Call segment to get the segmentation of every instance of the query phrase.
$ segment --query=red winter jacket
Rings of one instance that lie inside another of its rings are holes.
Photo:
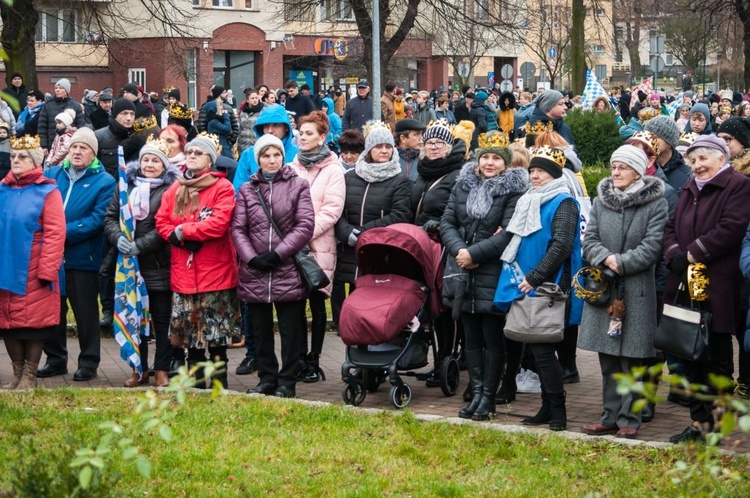
[[[174,214],[175,196],[181,184],[175,183],[164,193],[160,207],[155,219],[159,235],[168,241],[178,224],[182,226],[184,241],[203,241],[202,247],[193,254],[187,249],[173,246],[171,252],[171,287],[174,292],[187,295],[233,289],[237,284],[237,269],[236,254],[231,239],[229,230],[235,204],[234,191],[231,183],[220,173],[208,172],[220,177],[215,184],[199,192],[199,208],[187,216],[179,217]]]
[[[59,189],[56,188],[46,196],[38,223],[41,229],[34,232],[25,295],[17,295],[0,289],[0,329],[35,328],[43,328],[58,325],[60,320],[60,290],[58,280],[58,273],[62,263],[66,233],[66,224],[62,198]],[[55,183],[41,175],[41,169],[28,174],[38,173],[38,177],[30,183],[38,184]],[[3,182],[13,188],[20,186],[14,180],[13,174],[9,173]],[[42,285],[41,280],[52,282],[54,285]]]
[[[258,170],[239,190],[236,209],[232,223],[232,235],[240,260],[238,296],[242,301],[253,303],[287,302],[296,301],[307,297],[308,291],[301,279],[292,257],[311,240],[315,224],[315,216],[308,182],[298,177],[289,165],[285,165],[279,171],[270,185]],[[281,262],[271,273],[248,267],[248,262],[257,256],[272,250],[279,255]],[[266,204],[284,237],[280,238],[273,229],[261,205],[255,188],[259,188]]]

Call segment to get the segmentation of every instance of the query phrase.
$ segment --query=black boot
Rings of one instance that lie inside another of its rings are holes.
[[[506,375],[503,379],[501,387],[496,396],[496,404],[509,404],[515,400],[517,391],[516,378],[515,374],[506,373]]]
[[[302,379],[301,380],[306,383],[313,383],[321,380],[325,380],[325,374],[319,365],[319,355],[311,352],[306,357],[304,370],[303,370],[301,375]]]
[[[495,397],[500,379],[503,362],[503,355],[485,350],[483,356],[483,375],[482,398],[479,405],[471,418],[476,421],[483,421],[489,419],[491,415],[495,413],[496,407]]]
[[[551,419],[551,411],[550,398],[548,394],[542,388],[542,405],[539,411],[535,416],[526,418],[521,421],[523,425],[537,426],[549,423]]]
[[[482,398],[483,366],[482,350],[465,351],[464,356],[466,360],[467,370],[469,374],[469,385],[471,392],[471,402],[463,409],[459,411],[459,417],[467,419],[471,418],[479,405]]]
[[[549,395],[550,401],[550,413],[549,428],[553,431],[561,431],[566,430],[567,423],[566,408],[565,402],[566,398],[566,394],[563,390],[562,392]]]

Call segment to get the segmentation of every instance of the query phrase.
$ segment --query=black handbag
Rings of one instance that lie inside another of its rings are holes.
[[[293,260],[303,282],[310,291],[318,290],[331,284],[329,278],[317,262],[307,246],[301,249],[293,256]],[[259,187],[255,187],[255,191],[258,196],[261,205],[271,225],[279,237],[283,238],[284,234],[280,230],[273,219],[260,191]]]
[[[696,309],[695,302],[691,299],[689,308],[677,304],[678,297],[685,290],[685,286],[681,283],[675,296],[674,304],[664,304],[664,310],[654,338],[654,346],[658,349],[689,361],[697,362],[702,360],[708,348],[709,336],[712,318],[712,313]]]

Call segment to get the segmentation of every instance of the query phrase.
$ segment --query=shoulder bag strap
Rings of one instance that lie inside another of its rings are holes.
[[[260,189],[257,185],[254,189],[259,199],[261,205],[271,225],[279,237],[283,239],[284,235],[280,230],[273,219],[271,214],[264,200],[260,191]]]
[[[450,172],[445,174],[436,180],[427,188],[423,192],[418,203],[415,213],[414,219],[416,219],[420,213],[422,204],[427,193],[433,189],[439,182],[447,176]]]

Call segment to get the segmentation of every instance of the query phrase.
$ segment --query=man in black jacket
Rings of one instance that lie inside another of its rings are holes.
[[[95,131],[104,128],[108,126],[110,118],[112,115],[113,97],[111,93],[102,92],[99,96],[99,99],[97,105],[97,109],[90,114],[89,119]]]
[[[293,80],[288,80],[284,88],[288,91],[288,96],[285,102],[285,107],[288,112],[292,112],[296,122],[298,122],[300,118],[309,114],[316,109],[310,97],[300,93],[297,82]]]
[[[352,129],[361,131],[366,123],[373,119],[373,100],[369,94],[370,86],[366,80],[360,79],[357,88],[357,96],[349,100],[346,105],[342,122],[342,130]]]
[[[74,125],[77,129],[88,126],[80,103],[70,97],[71,85],[69,79],[63,78],[55,82],[54,91],[54,98],[46,102],[39,113],[38,130],[42,147],[46,155],[53,142],[56,135],[56,124],[55,117],[66,109],[72,109],[75,113]]]
[[[136,107],[134,103],[125,98],[119,98],[114,103],[111,110],[112,116],[108,119],[108,123],[107,127],[97,130],[95,134],[98,144],[98,152],[97,156],[108,173],[110,173],[116,180],[118,177],[118,147],[131,135],[135,116]]]
[[[23,83],[23,78],[21,74],[16,72],[11,75],[10,80],[11,81],[10,86],[3,90],[4,96],[12,97],[16,102],[18,108],[14,107],[14,103],[10,102],[10,99],[6,99],[9,103],[16,119],[18,118],[20,113],[26,104],[26,98],[28,94],[28,90]]]

